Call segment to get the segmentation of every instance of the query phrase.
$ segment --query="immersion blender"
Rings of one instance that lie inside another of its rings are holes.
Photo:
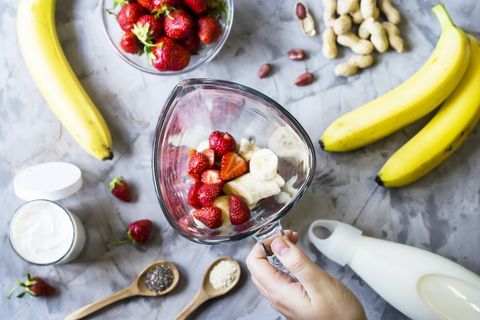
[[[328,258],[343,266],[348,265],[354,271],[381,296],[394,307],[412,319],[424,320],[435,319],[458,319],[467,320],[480,319],[480,277],[467,269],[445,258],[427,251],[410,246],[384,240],[380,240],[362,235],[362,231],[348,224],[333,220],[317,220],[311,224],[308,233],[310,241]]]

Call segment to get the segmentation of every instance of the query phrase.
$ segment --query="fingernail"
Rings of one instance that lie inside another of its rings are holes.
[[[285,254],[290,248],[288,244],[281,238],[278,238],[274,239],[271,245],[271,248],[274,254],[281,256]]]

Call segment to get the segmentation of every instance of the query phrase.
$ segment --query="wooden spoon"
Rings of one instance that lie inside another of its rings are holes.
[[[210,265],[205,273],[202,284],[195,296],[190,302],[175,318],[177,320],[184,320],[192,313],[201,305],[205,302],[211,299],[224,295],[236,286],[239,281],[241,272],[240,266],[237,261],[229,257],[224,256],[216,260]],[[211,271],[216,264],[223,260],[227,260],[235,264],[236,270],[235,278],[232,283],[227,287],[219,289],[215,289],[212,285],[209,280],[209,276]]]
[[[66,317],[65,320],[74,320],[83,318],[111,304],[120,300],[135,296],[141,296],[154,297],[168,294],[170,292],[175,288],[179,280],[179,272],[176,266],[171,262],[164,260],[159,260],[146,267],[128,287],[100,300],[85,306],[75,311]],[[145,277],[148,270],[158,265],[166,265],[171,269],[174,277],[172,284],[166,289],[160,292],[152,291],[145,286]]]

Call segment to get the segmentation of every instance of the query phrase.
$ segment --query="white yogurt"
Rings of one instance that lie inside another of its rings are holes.
[[[15,251],[24,259],[29,262],[42,265],[47,264],[58,264],[68,262],[76,258],[82,250],[85,243],[85,233],[83,225],[77,216],[53,202],[45,200],[34,200],[19,207],[14,215],[10,224],[10,241]]]

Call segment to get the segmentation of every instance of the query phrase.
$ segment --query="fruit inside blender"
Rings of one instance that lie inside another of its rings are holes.
[[[209,244],[238,240],[262,232],[277,222],[299,201],[313,179],[315,164],[314,147],[306,132],[292,115],[275,101],[255,90],[232,82],[208,79],[189,79],[181,82],[172,92],[159,118],[154,138],[153,169],[155,186],[160,205],[167,220],[181,235],[192,241]],[[217,140],[221,142],[220,146],[215,145]]]
[[[189,150],[188,174],[191,184],[188,191],[187,202],[192,207],[191,214],[193,220],[200,228],[218,229],[228,231],[229,228],[248,223],[255,208],[263,201],[275,201],[281,204],[288,203],[298,190],[294,185],[298,178],[295,174],[286,182],[279,171],[279,158],[283,168],[293,165],[297,165],[302,159],[300,158],[302,145],[286,127],[280,127],[275,130],[269,138],[266,145],[256,145],[253,138],[248,139],[242,138],[237,140],[228,132],[214,131],[194,149]]]

